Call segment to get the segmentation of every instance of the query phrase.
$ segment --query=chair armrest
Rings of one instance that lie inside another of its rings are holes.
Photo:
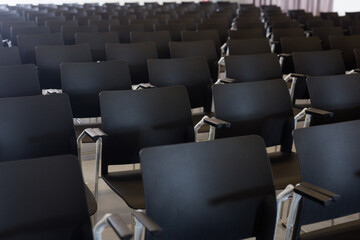
[[[231,123],[225,121],[220,119],[218,119],[214,117],[210,118],[208,118],[204,119],[204,123],[205,123],[211,126],[218,128],[226,127],[229,128],[231,127]]]
[[[293,54],[285,53],[281,53],[277,55],[279,58],[282,57],[291,57],[292,55]]]
[[[317,186],[306,182],[302,182],[301,184],[318,192],[328,196],[331,197],[336,203],[340,198],[341,196],[338,194],[334,193],[330,191]]]
[[[333,112],[331,112],[323,110],[310,107],[311,108],[307,108],[305,111],[306,114],[314,115],[318,116],[329,117],[333,117]]]
[[[160,237],[163,231],[164,230],[149,217],[144,213],[142,212],[134,211],[133,214],[136,219],[141,223],[142,223],[145,228],[151,233],[155,236]]]
[[[156,86],[152,85],[149,83],[141,83],[141,85],[140,83],[136,89],[145,89],[156,88]]]
[[[333,198],[332,197],[322,193],[323,190],[324,191],[328,191],[324,189],[321,189],[322,191],[317,191],[312,188],[308,187],[307,187],[306,183],[305,185],[301,183],[296,186],[295,185],[294,192],[317,203],[326,207],[335,202]],[[315,187],[319,189],[321,188],[319,187]]]
[[[95,142],[100,138],[106,137],[108,135],[100,129],[98,128],[88,128],[84,130],[84,133],[89,137]]]
[[[126,225],[125,223],[118,214],[111,214],[107,219],[107,220],[109,224],[120,239],[125,240],[129,240],[132,238],[132,234],[130,230]]]

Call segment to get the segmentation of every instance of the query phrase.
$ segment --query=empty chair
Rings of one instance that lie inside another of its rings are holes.
[[[36,58],[35,47],[41,45],[64,45],[64,41],[61,33],[52,33],[50,34],[37,34],[33,35],[28,34],[24,35],[18,35],[18,46],[22,63],[24,64],[31,63],[36,64]]]
[[[228,32],[229,28],[227,23],[218,22],[216,23],[205,23],[197,24],[197,29],[201,31],[202,30],[210,30],[214,29],[218,31],[219,36],[220,40],[221,43],[225,43],[227,41],[228,37]]]
[[[253,29],[245,29],[233,30],[229,30],[228,33],[230,39],[241,39],[254,38],[258,38],[265,37],[263,28],[255,28]]]
[[[216,50],[214,42],[210,40],[205,40],[201,41],[197,41],[177,42],[169,42],[170,52],[171,58],[180,58],[198,56],[204,56],[207,60],[213,82],[216,82],[218,75],[218,59]]]
[[[198,57],[194,57],[170,59],[152,59],[148,60],[149,83],[157,87],[161,87],[181,85],[186,87],[190,102],[191,108],[196,108],[203,107],[207,112],[211,111],[211,86],[212,82],[210,73],[206,58],[202,56]]]
[[[158,58],[158,56],[156,48],[155,43],[151,42],[143,42],[141,43],[115,44],[110,44],[112,43],[106,45],[106,52],[107,60],[122,60],[128,63],[131,77],[131,81],[133,85],[141,83],[147,83],[149,80],[147,64],[147,60],[150,59]]]
[[[0,98],[24,96],[41,95],[41,91],[40,86],[37,69],[35,65],[31,64],[22,64],[24,65],[0,66]]]
[[[270,167],[262,139],[257,136],[246,136],[198,143],[191,143],[149,148],[142,150],[140,154],[146,202],[146,213],[151,219],[147,222],[153,222],[162,229],[161,239],[241,239],[254,236],[258,239],[273,239],[276,219],[276,196]],[[151,229],[146,231],[146,239],[156,239]],[[164,211],[164,204],[168,207],[170,211]],[[135,212],[135,217],[143,215]],[[244,213],[238,215],[233,212]],[[179,217],[174,218],[174,214]]]
[[[89,22],[89,20],[101,21],[99,20],[101,20],[101,16],[99,15],[88,16],[76,15],[78,16],[74,16],[74,20],[77,20],[80,26],[87,26]]]
[[[35,17],[35,21],[37,26],[45,26],[46,21],[51,20],[61,21],[65,21],[66,20],[64,16],[54,16],[40,15]]]
[[[75,34],[81,32],[94,33],[98,32],[98,30],[97,26],[62,26],[61,29],[62,34],[63,32],[64,41],[66,45],[70,45],[75,44]]]
[[[271,53],[270,45],[268,39],[264,37],[263,38],[247,39],[235,39],[237,40],[230,39],[228,42],[229,55],[249,55],[267,53]]]
[[[60,64],[67,62],[91,62],[92,60],[89,44],[81,44],[79,45],[70,45],[40,46],[36,47],[36,52],[37,64],[39,72],[39,76],[41,89],[61,89]]]
[[[46,34],[50,33],[50,31],[49,27],[46,26],[42,27],[20,27],[14,26],[10,28],[10,32],[11,38],[10,36],[12,46],[17,46],[17,37],[18,35],[31,34],[31,35],[36,34]]]
[[[330,50],[326,51],[304,52],[294,52],[292,55],[294,63],[295,71],[297,73],[305,76],[296,79],[293,97],[293,102],[297,99],[309,99],[309,96],[305,80],[307,76],[316,76],[339,75],[345,73],[345,67],[340,50]]]
[[[326,27],[324,28],[313,28],[312,31],[313,36],[318,36],[322,42],[322,46],[324,50],[329,50],[330,48],[329,36],[334,35],[338,35],[342,36],[344,34],[342,28],[340,27]]]
[[[4,39],[11,39],[11,28],[14,27],[35,27],[35,22],[33,21],[28,22],[22,21],[2,21],[1,24],[1,33]]]
[[[174,41],[181,41],[181,32],[185,30],[187,30],[186,24],[184,23],[173,23],[171,24],[154,24],[154,31],[169,31],[171,36],[171,40]]]
[[[54,94],[45,96],[43,95],[34,96],[7,98],[0,98],[0,110],[2,114],[0,120],[0,127],[2,134],[0,137],[0,147],[2,150],[0,153],[0,158],[2,162],[32,158],[69,154],[77,156],[76,136],[74,130],[73,121],[69,99],[65,94]],[[89,210],[91,214],[95,213],[97,208],[95,200],[88,188],[86,190],[88,198]]]
[[[341,51],[344,61],[346,69],[347,70],[351,70],[356,68],[357,66],[354,51],[355,48],[360,48],[360,36],[329,36],[330,44],[331,49],[336,49]]]
[[[263,23],[259,20],[255,20],[257,21],[236,21],[236,28],[237,30],[244,29],[249,29],[262,28],[263,30],[264,26],[264,23]]]
[[[17,65],[21,64],[21,60],[19,50],[17,47],[10,47],[6,48],[0,48],[0,66]]]
[[[339,75],[315,77],[309,77],[307,80],[307,84],[311,101],[312,107],[328,111],[333,113],[333,117],[328,118],[321,117],[314,115],[311,120],[311,125],[316,125],[340,122],[360,119],[360,98],[358,93],[360,89],[360,76],[357,74],[351,74],[347,75]]]
[[[63,93],[68,94],[70,101],[74,118],[79,118],[100,117],[100,113],[99,92],[107,90],[127,90],[131,89],[131,81],[129,69],[127,63],[123,61],[110,61],[106,62],[95,63],[91,62],[85,63],[62,63],[60,67],[61,75],[61,82]]]
[[[118,35],[116,33],[112,32],[101,32],[99,33],[76,33],[75,36],[76,44],[81,44],[85,43],[89,44],[91,51],[93,61],[102,61],[106,60],[105,44],[110,43],[119,43]]]
[[[268,154],[271,165],[274,178],[274,184],[276,189],[280,189],[284,188],[289,184],[294,184],[299,183],[300,177],[300,173],[297,156],[292,150],[292,132],[294,128],[294,116],[290,96],[285,82],[281,79],[271,80],[231,84],[217,84],[213,86],[214,101],[216,118],[232,123],[230,128],[223,127],[215,129],[215,138],[226,138],[236,136],[255,134],[261,136],[264,140],[266,147],[281,145],[281,151]]]
[[[226,77],[232,79],[236,82],[242,82],[259,81],[273,79],[282,79],[282,73],[280,64],[276,55],[272,53],[264,53],[266,54],[246,55],[237,55],[225,56],[226,73]]]
[[[134,43],[144,42],[151,41],[155,43],[157,50],[159,59],[160,58],[170,58],[169,47],[169,43],[171,40],[170,32],[168,31],[158,31],[156,32],[131,32],[130,35],[131,42]]]
[[[360,134],[359,121],[346,122],[295,130],[294,133],[295,146],[298,153],[302,176],[302,181],[311,183],[335,193],[341,196],[334,204],[326,208],[319,204],[315,204],[306,198],[302,200],[297,216],[297,228],[294,229],[294,239],[356,239],[359,235],[359,221],[357,217],[355,221],[347,222],[300,234],[300,229],[302,225],[333,219],[360,212],[360,207],[358,199],[360,198],[359,191],[353,191],[360,186],[358,173],[360,152],[357,145]]]
[[[219,58],[220,56],[220,46],[221,44],[218,32],[216,31],[218,30],[203,30],[199,31],[183,31],[182,34],[182,41],[194,41],[211,40],[213,41],[217,50],[218,56]]]
[[[118,25],[119,23],[120,22],[116,19],[108,20],[94,20],[90,19],[88,24],[89,26],[94,25],[98,27],[99,32],[109,32],[109,25]]]
[[[144,29],[143,25],[139,24],[135,24],[131,25],[110,25],[110,32],[115,32],[118,34],[119,42],[122,43],[130,43],[130,32],[133,32],[138,31],[143,32],[144,30]]]
[[[295,72],[292,56],[293,51],[294,52],[298,52],[317,51],[321,51],[322,49],[321,40],[317,37],[311,37],[305,38],[301,37],[297,38],[296,37],[290,38],[285,37],[281,39],[282,54],[279,54],[281,66],[282,66],[282,72],[285,74],[291,73]]]
[[[64,26],[78,26],[78,22],[75,20],[68,20],[64,21],[54,20],[50,19],[52,20],[48,20],[45,22],[45,26],[48,26],[50,30],[51,33],[60,32],[61,32],[61,27]]]
[[[185,87],[179,86],[174,87],[158,88],[136,91],[131,90],[115,91],[105,91],[100,94],[100,101],[103,131],[108,135],[103,144],[101,167],[101,175],[104,180],[118,195],[122,197],[129,207],[136,209],[141,209],[145,208],[145,202],[141,174],[139,170],[124,171],[110,171],[109,166],[114,165],[139,163],[139,152],[142,148],[147,147],[188,142],[193,142],[195,139],[193,128],[190,105],[188,99]]]
[[[160,23],[158,19],[154,18],[150,19],[131,19],[130,22],[131,25],[136,24],[140,24],[144,26],[144,30],[148,32],[152,32],[154,31],[153,26],[154,24],[158,24]]]
[[[308,20],[306,23],[307,28],[309,29],[325,27],[332,27],[334,26],[334,22],[331,20],[321,20],[315,19],[313,20]]]
[[[305,38],[304,30],[301,28],[281,28],[279,29],[274,29],[272,30],[271,41],[273,45],[273,52],[277,53],[281,53],[282,52],[280,40],[284,37],[301,37]]]

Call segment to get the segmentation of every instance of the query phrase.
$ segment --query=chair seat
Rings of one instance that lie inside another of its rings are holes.
[[[268,156],[270,160],[274,179],[275,190],[284,189],[289,183],[294,185],[300,182],[301,178],[299,164],[297,154],[293,152],[275,152],[273,153],[269,153]]]
[[[87,201],[89,210],[89,215],[91,216],[95,214],[97,210],[97,203],[94,196],[88,187],[85,184],[85,192],[87,197]]]
[[[337,239],[346,240],[355,240],[359,239],[360,233],[360,220],[356,220],[350,222],[339,224],[332,226],[313,231],[306,233],[300,235],[300,239],[303,240],[339,240]]]
[[[200,113],[195,113],[192,115],[193,123],[194,127],[206,114],[209,117],[213,117],[216,115],[212,112],[198,112]],[[209,132],[210,128],[209,125],[205,124],[199,129],[199,131],[197,132],[202,133]]]
[[[139,170],[134,170],[130,171],[125,171],[113,172],[103,175],[102,176],[103,180],[108,184],[111,189],[123,199],[130,208],[135,209],[145,209],[145,200],[142,180],[141,171]]]

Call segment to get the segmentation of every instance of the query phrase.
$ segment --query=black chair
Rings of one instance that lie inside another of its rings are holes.
[[[105,45],[108,43],[119,43],[118,34],[117,34],[113,32],[101,32],[97,33],[76,33],[75,36],[76,44],[81,44],[85,43],[89,44],[92,56],[93,61],[105,61],[106,59],[106,54]]]
[[[148,61],[149,83],[157,87],[163,87],[181,85],[186,87],[190,102],[191,108],[196,108],[203,107],[205,112],[211,112],[211,87],[212,83],[209,68],[205,57],[200,56],[198,57],[194,57],[170,59],[149,59]]]
[[[135,43],[151,41],[155,43],[157,50],[159,59],[160,58],[170,58],[169,47],[169,43],[171,40],[170,32],[168,31],[159,31],[155,32],[131,32],[130,35],[131,43]]]
[[[21,60],[19,50],[17,47],[9,47],[5,48],[0,48],[0,66],[17,65],[21,64]]]
[[[197,28],[199,31],[206,30],[217,30],[217,32],[218,32],[221,44],[225,43],[227,41],[228,37],[228,33],[229,27],[227,23],[226,22],[224,23],[220,21],[218,22],[217,23],[218,19],[216,19],[216,23],[205,23],[197,24]]]
[[[77,21],[75,20],[66,20],[64,21],[54,20],[50,19],[52,20],[48,20],[45,22],[45,26],[48,26],[50,30],[51,33],[61,32],[62,25],[63,26],[73,26],[77,27],[79,26]]]
[[[90,19],[89,18],[88,25],[90,26],[94,25],[97,26],[99,32],[109,32],[109,25],[119,25],[119,21],[117,19],[107,20],[100,20],[94,19],[96,20]]]
[[[269,42],[267,38],[263,37],[264,38],[244,39],[238,39],[234,40],[232,39],[228,40],[228,45],[229,55],[250,55],[267,53],[271,53],[271,50]]]
[[[292,239],[316,239],[320,240],[329,239],[357,239],[360,233],[359,220],[348,222],[301,234],[300,234],[300,227],[304,225],[336,218],[360,212],[360,207],[359,202],[360,196],[360,192],[353,190],[359,188],[360,184],[359,177],[359,172],[360,165],[358,160],[360,156],[358,145],[360,133],[360,121],[346,122],[295,130],[294,137],[296,148],[298,153],[303,182],[310,182],[318,186],[341,195],[340,199],[336,198],[336,203],[326,208],[325,207],[310,201],[306,198],[302,200],[297,216],[297,226],[294,230],[294,235]]]
[[[204,56],[207,60],[213,82],[216,82],[218,75],[218,59],[216,49],[213,41],[209,40],[205,40],[201,41],[197,41],[179,42],[169,42],[170,54],[171,58],[180,58],[198,56]]]
[[[130,32],[134,32],[136,31],[143,32],[144,30],[144,29],[143,25],[139,24],[135,24],[131,25],[110,25],[109,29],[111,33],[112,32],[116,32],[118,35],[120,44],[121,43],[130,43]]]
[[[343,121],[348,121],[360,119],[360,98],[358,93],[360,89],[360,76],[357,74],[351,74],[347,75],[339,75],[316,77],[308,77],[307,82],[312,107],[313,107],[334,113],[332,118],[326,118],[314,115],[311,119],[310,125],[316,125],[340,122]]]
[[[231,123],[231,128],[221,127],[215,129],[215,138],[224,138],[236,136],[255,134],[261,136],[264,140],[266,147],[281,145],[281,151],[268,154],[272,168],[274,179],[274,184],[276,189],[283,189],[289,184],[296,184],[300,182],[300,173],[297,156],[292,150],[293,139],[292,138],[292,132],[294,128],[294,116],[290,96],[285,82],[281,79],[271,80],[231,84],[218,84],[213,86],[213,92],[216,118]]]
[[[34,158],[67,154],[78,155],[70,103],[68,97],[64,94],[47,95],[7,98],[0,98],[0,110],[2,114],[0,120],[0,126],[2,134],[0,148],[1,146],[0,157],[1,161],[10,161],[23,159]],[[96,201],[88,188],[86,188],[88,199],[89,211],[92,216],[95,213],[97,208]]]
[[[40,83],[39,82],[37,69],[35,65],[31,64],[26,64],[22,65],[0,66],[0,98],[12,97],[25,96],[37,95],[41,95]]]
[[[329,36],[330,44],[331,49],[336,49],[341,51],[343,57],[346,70],[350,70],[354,69],[358,66],[357,65],[354,53],[354,49],[356,48],[360,48],[360,36]]]
[[[66,20],[64,16],[54,16],[40,15],[35,17],[35,21],[37,26],[45,26],[46,21],[51,20],[61,21],[65,21]]]
[[[150,223],[155,223],[155,229],[147,228],[146,239],[241,239],[256,236],[256,239],[273,239],[276,219],[276,196],[270,168],[263,141],[259,136],[245,136],[234,138],[224,139],[206,142],[182,144],[142,149],[140,154],[146,203],[146,213],[149,217],[144,216],[144,214],[136,212],[135,217],[148,228]],[[164,207],[169,210],[164,212]]]
[[[334,27],[334,22],[331,20],[323,20],[315,19],[311,19],[307,21],[306,24],[307,29],[319,28],[326,27]]]
[[[22,160],[0,163],[0,177],[1,195],[6,195],[7,197],[1,199],[2,203],[0,208],[6,221],[2,221],[0,229],[0,235],[2,239],[38,239],[42,240],[49,239],[69,240],[75,238],[81,240],[87,240],[94,239],[90,219],[88,215],[88,210],[81,168],[77,158],[70,155],[57,156]],[[112,226],[121,239],[129,239],[132,235],[124,223],[118,215],[111,215],[105,217],[101,223]],[[94,231],[97,235],[101,234],[99,227],[95,227]]]
[[[37,46],[36,49],[37,64],[38,68],[41,89],[61,89],[60,63],[69,62],[91,62],[92,60],[89,44],[81,44],[79,45],[73,45],[51,46]]]
[[[309,99],[309,96],[305,80],[307,76],[316,76],[339,75],[345,73],[345,67],[340,50],[329,50],[327,51],[303,52],[294,52],[292,55],[294,63],[295,71],[297,74],[295,82],[293,79],[294,86],[293,95],[293,101],[295,104],[296,99]]]
[[[2,21],[1,24],[1,33],[4,39],[11,39],[11,28],[14,27],[35,27],[35,22],[33,21],[27,22],[23,20],[21,21]]]
[[[243,82],[258,81],[274,79],[282,79],[282,74],[281,67],[277,58],[276,54],[270,53],[264,53],[266,54],[246,55],[237,55],[225,56],[226,76],[228,78],[233,79],[234,82]]]
[[[154,31],[169,31],[171,36],[171,40],[174,41],[181,41],[181,32],[185,30],[188,30],[185,23],[173,23],[169,24],[154,24]]]
[[[36,60],[36,56],[35,47],[41,45],[64,45],[64,41],[61,33],[53,33],[49,34],[34,34],[18,35],[17,42],[20,54],[22,64],[33,63],[33,64],[37,64]]]
[[[75,118],[79,118],[100,117],[100,111],[99,94],[101,91],[112,90],[127,90],[131,89],[131,81],[129,69],[127,63],[122,61],[109,61],[107,62],[103,62],[95,63],[91,62],[85,63],[62,63],[60,67],[62,88],[64,93],[68,94],[70,100],[73,116]]]
[[[217,30],[203,30],[199,31],[182,31],[182,41],[197,41],[210,40],[214,41],[215,46],[217,51],[218,57],[220,57],[220,50],[221,44],[218,32]]]
[[[109,172],[108,167],[112,165],[139,163],[139,152],[142,148],[146,147],[189,142],[193,142],[195,138],[192,121],[191,113],[191,109],[185,87],[179,86],[175,87],[157,88],[135,91],[131,90],[115,91],[105,91],[100,94],[100,103],[103,129],[107,136],[104,140],[102,153],[101,168],[101,175],[103,179],[115,193],[122,197],[129,207],[136,209],[145,209],[145,204],[142,180],[140,171],[136,170],[117,172]]]
[[[74,15],[74,20],[77,20],[79,24],[79,26],[88,26],[89,20],[101,21],[99,20],[101,20],[101,16],[99,15],[92,15],[88,16],[76,15],[75,17]]]
[[[271,40],[273,52],[277,53],[278,54],[282,52],[283,51],[281,47],[281,38],[288,37],[294,37],[298,38],[302,37],[305,38],[305,34],[303,29],[301,28],[281,28],[279,29],[273,29],[272,31]]]
[[[228,31],[229,39],[241,39],[254,38],[258,38],[265,37],[264,31],[263,28],[255,28],[253,29],[248,29],[230,30]]]
[[[321,40],[317,37],[311,37],[305,38],[301,37],[297,38],[294,37],[290,38],[285,37],[280,39],[281,41],[282,53],[278,55],[280,58],[280,63],[282,67],[282,73],[287,74],[295,72],[292,56],[293,51],[294,52],[300,52],[317,51],[321,51],[322,49]]]
[[[155,43],[151,42],[144,42],[140,43],[118,44],[106,44],[106,50],[107,60],[122,60],[128,63],[130,71],[131,79],[132,84],[147,83],[149,80],[147,65],[147,60],[150,59],[158,58],[158,56],[156,48]]]
[[[342,36],[344,35],[343,29],[340,27],[326,27],[324,28],[313,28],[312,31],[312,35],[314,36],[318,36],[320,39],[322,43],[323,50],[329,50],[330,48],[329,36],[333,35]]]
[[[89,33],[94,33],[98,32],[98,27],[96,26],[62,26],[61,29],[64,39],[64,43],[67,45],[71,45],[75,44],[75,34],[78,33],[86,32]]]
[[[154,18],[150,19],[132,19],[130,20],[130,24],[132,25],[137,24],[135,25],[139,24],[143,25],[145,31],[148,32],[152,32],[154,31],[153,26],[154,24],[158,24],[160,23],[158,19]]]

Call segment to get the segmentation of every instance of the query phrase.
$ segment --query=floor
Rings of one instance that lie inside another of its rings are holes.
[[[120,215],[124,221],[128,224],[129,228],[131,227],[131,210],[127,206],[123,200],[119,197],[106,185],[101,178],[99,181],[99,186],[98,209],[96,219],[98,221],[107,213],[116,213]],[[85,181],[90,189],[90,190],[94,191],[95,167],[95,143],[84,143],[82,146],[82,154],[83,158],[82,161],[83,173]],[[339,219],[336,219],[333,223],[330,221],[314,224],[303,227],[302,231],[309,231],[328,226],[357,219],[359,219],[360,215],[359,214],[355,214],[350,216]],[[103,233],[103,240],[109,240],[118,239],[114,232],[110,228],[106,228]],[[276,236],[276,239],[284,239],[285,232],[285,228],[279,224]],[[117,167],[109,170],[127,170],[135,168],[139,168],[139,165],[134,166],[127,166]],[[207,133],[200,133],[198,137],[201,142],[207,139]],[[299,122],[297,127],[302,127],[304,122]],[[276,149],[273,147],[268,149],[269,153]]]

